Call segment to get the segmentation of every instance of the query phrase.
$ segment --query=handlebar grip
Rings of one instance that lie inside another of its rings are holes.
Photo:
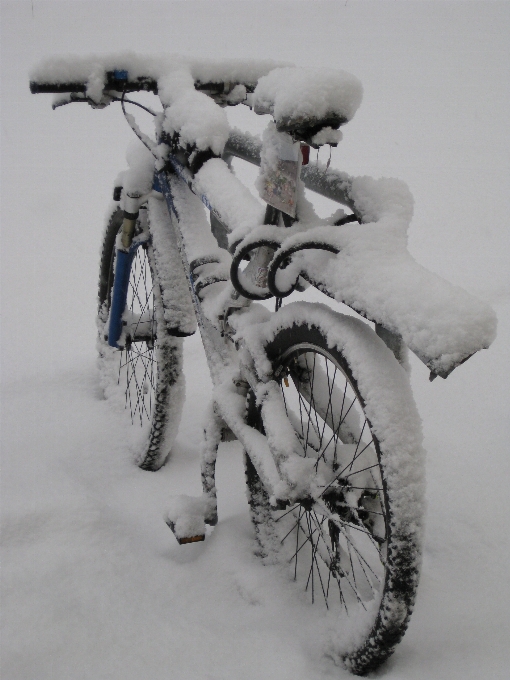
[[[105,90],[125,91],[126,92],[149,91],[157,94],[158,90],[156,81],[150,78],[144,77],[138,77],[136,80],[130,81],[124,78],[118,78],[117,72],[106,72]],[[30,90],[32,94],[47,93],[85,93],[87,89],[87,83],[81,82],[53,83],[32,81],[30,83]]]
[[[77,82],[71,83],[50,83],[31,81],[30,84],[30,91],[32,94],[47,93],[68,93],[73,92],[77,93],[79,92],[84,93],[86,90],[86,84]]]

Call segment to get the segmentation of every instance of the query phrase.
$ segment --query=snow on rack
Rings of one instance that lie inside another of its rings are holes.
[[[414,260],[407,247],[407,230],[413,214],[413,198],[405,183],[398,179],[362,177],[345,178],[346,191],[363,223],[351,223],[340,226],[322,226],[291,234],[282,244],[283,250],[311,240],[334,245],[339,251],[337,255],[309,250],[294,256],[294,262],[278,276],[284,280],[301,271],[307,279],[367,318],[402,336],[404,343],[436,374],[445,377],[457,366],[479,350],[490,346],[496,335],[497,318],[490,306],[467,292],[426,269]]]

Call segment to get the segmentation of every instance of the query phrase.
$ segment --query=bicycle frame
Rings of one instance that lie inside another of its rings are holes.
[[[147,196],[133,191],[125,197],[126,206],[122,239],[117,241],[115,274],[110,314],[108,343],[114,347],[122,348],[123,315],[126,304],[130,269],[136,249],[150,238],[149,230],[131,241],[139,208],[151,197],[155,200],[158,195],[165,200],[170,220],[165,227],[174,231],[183,269],[188,285],[214,388],[213,401],[213,410],[217,431],[230,432],[240,441],[255,465],[267,488],[281,490],[274,501],[283,508],[289,501],[289,489],[296,486],[295,480],[281,473],[282,456],[273,446],[269,446],[265,437],[258,436],[254,439],[254,431],[245,421],[244,413],[246,396],[249,389],[256,393],[260,386],[260,381],[252,365],[242,363],[228,331],[228,314],[232,311],[249,305],[250,301],[244,298],[229,284],[229,294],[225,297],[223,313],[223,332],[219,331],[207,317],[202,308],[202,303],[196,291],[193,271],[190,265],[190,256],[186,249],[186,241],[170,185],[171,174],[166,170],[154,173],[153,192]],[[204,493],[215,501],[214,478],[215,453],[209,452],[208,461],[202,460],[202,478],[204,482]],[[238,134],[235,142],[226,149],[226,158],[235,156],[260,165],[260,156],[248,156],[251,147],[242,144]],[[215,213],[215,197],[201,194],[200,199],[211,212],[211,223],[215,220],[217,228],[227,230]],[[170,162],[180,182],[189,188],[190,180],[184,168],[175,157],[170,156]],[[341,203],[351,203],[342,189],[332,192],[330,186],[327,193]],[[313,179],[309,183],[314,190],[323,188],[317,181],[318,172],[309,172],[304,175]],[[282,401],[277,391],[266,390],[265,401]],[[273,442],[283,441],[287,427],[273,433]],[[210,514],[210,523],[214,523],[216,510],[214,501]],[[274,403],[274,407],[278,409],[282,405]]]
[[[231,413],[243,411],[244,407],[238,399],[245,400],[248,389],[257,392],[260,381],[252,366],[240,363],[228,331],[228,314],[251,303],[230,285],[215,325],[207,318],[195,286],[193,262],[186,248],[186,236],[181,224],[170,184],[172,176],[198,197],[210,212],[211,224],[203,227],[218,234],[224,246],[229,229],[220,219],[221,213],[214,194],[204,194],[194,185],[194,176],[171,152],[167,159],[172,170],[165,169],[155,173],[152,196],[159,195],[164,198],[170,219],[167,227],[175,232],[180,257],[190,293],[209,368],[215,391],[221,391],[221,398],[213,396],[214,410],[220,429],[230,431],[240,441],[257,466],[259,474],[267,487],[285,489],[277,502],[284,505],[288,500],[285,496],[294,480],[282,480],[281,465],[276,463],[279,453],[265,443],[258,441],[256,447],[251,441],[252,435],[243,418],[232,418]],[[125,225],[123,229],[123,245],[119,243],[110,322],[109,344],[116,347],[122,332],[122,316],[125,306],[130,266],[136,249],[140,244],[139,239],[131,242],[125,233],[132,234],[139,207],[147,201],[149,196],[134,192],[125,196]],[[351,178],[344,173],[309,165],[302,167],[301,178],[307,188],[355,211],[359,209],[351,195]],[[249,136],[235,131],[230,137],[223,154],[223,160],[229,163],[233,156],[256,165],[260,165],[262,145]],[[405,346],[400,335],[381,324],[375,323],[376,332],[390,349],[401,364],[405,361]],[[334,292],[303,270],[302,276],[327,295],[334,297]],[[283,225],[277,226],[279,212],[273,210],[272,218],[267,220],[285,237],[287,231]],[[335,247],[312,240],[307,245],[336,253]],[[261,240],[260,246],[269,245],[271,255],[282,243]],[[213,256],[203,258],[203,265],[216,261]],[[275,431],[272,442],[280,440],[281,434]],[[229,374],[230,386],[224,378]],[[265,398],[278,398],[271,395]]]
[[[132,246],[129,236],[123,247],[118,248],[113,297],[110,315],[109,344],[113,347],[119,347],[118,343],[122,330],[122,315],[125,307],[130,267],[136,250],[143,241],[137,241]],[[348,193],[347,175],[333,171],[325,172],[317,166],[307,165],[302,167],[301,178],[306,188],[354,211],[354,202]],[[222,157],[227,164],[235,157],[260,167],[262,144],[236,130],[229,138]],[[212,231],[221,248],[227,249],[227,238],[228,231],[214,207],[215,200],[201,193],[200,198],[210,212]],[[154,176],[153,191],[163,192],[169,213],[178,219],[168,182],[167,171],[161,171]],[[128,197],[132,213],[126,213],[125,222],[127,226],[123,228],[123,239],[127,231],[133,234],[134,222],[138,216],[138,207],[147,200],[146,196],[133,194]],[[182,234],[180,234],[179,248],[185,274],[189,284],[198,320],[203,317],[196,305],[200,303],[194,292],[193,280],[185,252]],[[191,189],[192,183],[184,167],[174,156],[170,155],[169,159],[174,171]],[[387,344],[393,349],[401,346],[401,337],[386,329]]]
[[[217,430],[231,432],[242,444],[257,466],[258,471],[268,488],[274,489],[279,486],[287,491],[292,484],[291,480],[282,480],[273,452],[264,437],[257,437],[257,442],[253,441],[254,430],[245,422],[244,413],[246,396],[249,388],[255,391],[260,381],[252,367],[242,363],[226,328],[228,312],[251,304],[248,300],[242,299],[230,285],[230,293],[226,299],[223,322],[224,332],[220,332],[207,317],[203,310],[201,301],[195,289],[194,277],[190,267],[190,258],[185,246],[185,237],[178,216],[167,173],[162,171],[156,177],[166,202],[169,215],[173,217],[170,228],[174,227],[184,272],[188,282],[197,321],[214,387],[213,398],[213,412]],[[210,451],[208,459],[202,458],[202,479],[204,483],[204,493],[215,498],[214,475],[214,465],[216,450],[213,445],[214,452]],[[206,196],[201,196],[202,201],[210,208],[211,204]],[[285,505],[287,501],[283,494],[279,504]],[[215,503],[212,517],[216,517]]]
[[[255,391],[259,381],[253,369],[246,365],[241,366],[227,330],[229,312],[248,305],[250,301],[242,298],[232,286],[224,304],[223,332],[219,331],[204,314],[201,301],[195,289],[194,274],[190,266],[190,256],[186,251],[185,238],[176,208],[169,181],[171,176],[166,169],[154,174],[152,196],[163,195],[170,218],[167,228],[174,230],[185,277],[187,281],[212,380],[216,389],[222,389],[222,398],[214,400],[216,414],[222,422],[222,429],[228,429],[240,440],[254,461],[259,461],[260,467],[259,473],[269,488],[277,486],[282,480],[275,465],[269,446],[265,446],[265,455],[260,455],[260,441],[255,448],[250,442],[250,435],[242,419],[229,417],[230,409],[223,407],[230,391],[233,401],[240,395],[244,400],[249,387]],[[126,194],[122,240],[117,241],[115,274],[109,322],[108,344],[113,347],[122,348],[123,313],[126,306],[130,268],[137,248],[150,237],[149,232],[132,240],[139,209],[150,197],[135,191]],[[306,186],[316,192],[352,208],[354,203],[348,196],[343,175],[338,175],[336,186],[330,181],[324,181],[323,173],[317,168],[304,166],[302,176]],[[260,166],[260,151],[250,138],[237,132],[230,139],[223,156],[227,164],[233,156]],[[228,229],[220,220],[214,196],[200,194],[199,198],[211,213],[211,224],[225,241]],[[192,189],[192,180],[184,167],[175,156],[170,155],[168,160],[180,182]],[[225,371],[232,376],[234,391],[225,389]],[[278,220],[279,212],[273,210],[271,218],[272,223]],[[400,344],[397,337],[395,344]]]

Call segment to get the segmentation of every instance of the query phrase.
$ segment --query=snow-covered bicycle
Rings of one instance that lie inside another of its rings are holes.
[[[419,266],[407,252],[406,233],[414,205],[407,187],[399,180],[356,177],[308,161],[310,147],[338,144],[341,126],[351,119],[362,100],[359,80],[343,71],[302,69],[265,62],[208,62],[175,57],[151,58],[127,54],[96,58],[51,59],[32,73],[31,91],[58,93],[53,106],[82,101],[98,109],[119,100],[127,120],[143,144],[129,154],[129,167],[117,180],[102,248],[99,286],[98,341],[103,384],[107,393],[121,392],[134,422],[149,422],[147,441],[137,463],[146,470],[156,470],[165,462],[177,433],[184,395],[182,340],[199,328],[213,383],[213,394],[201,454],[203,494],[200,498],[174,498],[166,520],[181,544],[205,539],[205,525],[217,523],[215,465],[219,441],[237,438],[244,451],[249,504],[260,556],[266,562],[286,565],[313,607],[322,609],[329,633],[328,652],[360,676],[378,667],[392,653],[408,626],[419,577],[424,501],[424,457],[419,419],[409,384],[406,354],[408,347],[430,368],[431,377],[445,377],[475,352],[490,345],[495,335],[495,315],[486,305]],[[145,136],[125,107],[131,93],[147,90],[158,95],[163,107],[155,116],[156,139]],[[270,118],[262,139],[230,128],[223,107],[243,104]],[[297,301],[282,306],[282,299],[311,285],[364,318],[339,313],[322,304]],[[257,182],[261,202],[236,177],[231,166],[233,156],[262,167]],[[327,219],[319,218],[304,193],[305,187],[343,205]],[[275,312],[258,302],[276,298]]]

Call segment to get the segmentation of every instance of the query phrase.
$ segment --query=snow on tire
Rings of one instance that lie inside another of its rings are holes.
[[[261,555],[266,562],[286,564],[314,607],[323,607],[331,626],[330,654],[359,676],[374,670],[391,655],[406,630],[413,607],[419,577],[424,503],[424,454],[421,444],[421,427],[406,372],[366,323],[334,312],[319,304],[295,303],[282,308],[272,319],[245,335],[259,372],[279,382],[288,417],[293,425],[302,456],[313,458],[319,494],[277,511],[273,506],[252,462],[246,457],[246,473],[251,514]],[[261,412],[251,392],[248,401],[249,423],[263,431]]]
[[[138,248],[131,268],[127,306],[127,311],[132,319],[143,319],[145,329],[143,337],[137,337],[135,331],[122,351],[111,347],[107,343],[107,328],[114,274],[115,242],[118,233],[122,226],[123,211],[116,205],[106,223],[101,252],[98,294],[98,362],[101,384],[106,398],[129,410],[132,424],[143,427],[146,432],[144,443],[136,461],[142,469],[157,470],[165,463],[176,435],[180,420],[185,390],[182,363],[183,337],[175,337],[168,333],[163,313],[161,282],[157,271],[153,245],[150,241]],[[131,326],[136,329],[137,325],[134,321]]]

